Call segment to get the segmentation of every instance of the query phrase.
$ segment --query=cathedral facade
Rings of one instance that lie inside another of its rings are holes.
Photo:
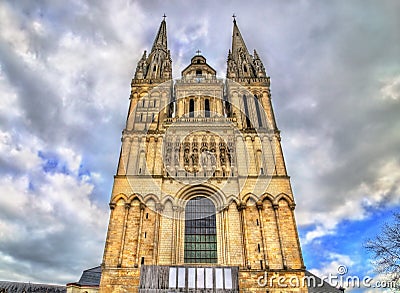
[[[304,278],[305,271],[294,214],[295,203],[282,152],[280,134],[275,119],[271,101],[270,80],[256,51],[250,55],[235,19],[233,23],[232,46],[228,53],[226,79],[217,78],[217,72],[199,52],[190,60],[190,64],[182,70],[181,79],[172,80],[172,57],[167,44],[167,28],[164,17],[149,54],[145,51],[137,66],[131,85],[130,105],[122,138],[121,152],[110,201],[110,218],[101,271],[100,292],[307,292],[306,286],[289,284],[290,280]]]

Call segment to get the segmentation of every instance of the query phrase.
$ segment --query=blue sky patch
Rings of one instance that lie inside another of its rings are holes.
[[[65,162],[62,161],[56,154],[50,153],[46,153],[42,151],[38,151],[38,156],[42,159],[43,163],[42,164],[42,168],[45,173],[55,173],[70,174],[70,172]]]

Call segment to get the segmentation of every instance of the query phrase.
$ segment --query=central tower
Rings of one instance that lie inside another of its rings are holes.
[[[250,55],[235,20],[233,24],[232,47],[228,54],[226,80],[216,78],[216,72],[202,55],[195,55],[178,80],[172,80],[172,60],[168,49],[166,23],[163,19],[149,55],[145,51],[137,66],[131,85],[130,105],[125,129],[122,134],[122,147],[110,202],[111,212],[102,266],[100,292],[146,292],[150,289],[168,292],[230,292],[259,291],[280,292],[285,290],[277,286],[278,278],[283,276],[287,285],[291,277],[302,278],[305,272],[294,215],[294,200],[282,153],[280,133],[277,127],[271,103],[270,80],[256,51]],[[289,292],[308,292],[301,284]]]

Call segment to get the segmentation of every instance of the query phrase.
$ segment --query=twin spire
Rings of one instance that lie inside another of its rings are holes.
[[[172,60],[167,45],[167,30],[166,28],[165,13],[150,53],[147,57],[147,52],[145,51],[137,66],[135,77],[136,81],[142,79],[155,81],[158,80],[167,80],[172,78]],[[232,41],[232,47],[228,54],[227,67],[227,78],[234,79],[267,78],[263,64],[256,51],[251,55],[248,51],[246,45],[237,25],[234,14]]]
[[[242,79],[245,78],[261,78],[266,77],[265,69],[255,49],[254,51],[254,56],[249,53],[243,38],[236,23],[235,17],[233,23],[232,48],[233,49],[229,50],[227,64],[227,78],[233,79],[238,78]]]
[[[165,17],[161,23],[161,24],[155,39],[152,47],[152,51],[158,49],[167,51],[167,37],[166,24]]]
[[[144,79],[154,81],[161,81],[168,80],[172,78],[172,62],[170,54],[170,50],[168,50],[167,43],[167,34],[165,16],[164,14],[164,18],[161,24],[155,39],[149,56],[147,55],[146,49],[144,52],[137,66],[135,75],[135,79],[138,80]]]

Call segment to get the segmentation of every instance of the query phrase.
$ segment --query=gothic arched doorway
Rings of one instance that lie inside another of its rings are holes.
[[[184,259],[185,263],[217,263],[217,246],[216,223],[216,210],[212,200],[202,196],[198,196],[188,201],[185,211],[185,248]]]

